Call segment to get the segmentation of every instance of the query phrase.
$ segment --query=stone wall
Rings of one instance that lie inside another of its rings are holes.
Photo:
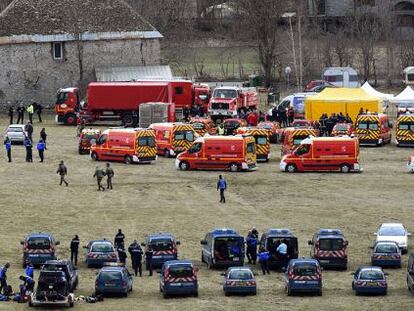
[[[91,41],[83,42],[64,42],[64,60],[54,60],[52,56],[52,43],[35,43],[4,45],[0,45],[0,104],[9,104],[16,105],[21,102],[26,103],[36,101],[46,105],[54,104],[56,92],[59,88],[75,86],[86,86],[88,82],[96,80],[94,72],[96,67],[126,66],[153,65],[160,65],[160,39],[149,39],[143,40],[135,39]],[[79,57],[79,51],[83,51],[80,58],[83,64],[84,80],[80,82]]]

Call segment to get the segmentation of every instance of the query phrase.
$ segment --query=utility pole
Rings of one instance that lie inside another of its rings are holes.
[[[296,52],[294,36],[292,22],[292,17],[296,15],[296,13],[286,13],[289,19],[290,33],[292,48],[293,65],[294,65],[296,80],[298,88],[300,83],[299,79],[298,68],[297,62],[296,53]]]

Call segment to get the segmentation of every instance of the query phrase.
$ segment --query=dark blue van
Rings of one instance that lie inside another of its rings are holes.
[[[197,298],[198,294],[198,290],[197,269],[191,261],[187,260],[175,260],[171,261],[168,261],[163,264],[160,275],[160,290],[163,294],[164,298],[167,298],[172,295],[191,295]]]
[[[176,240],[175,236],[170,233],[155,233],[157,234],[152,234],[147,238],[146,243],[142,243],[141,245],[146,247],[146,251],[150,246],[153,252],[152,261],[152,266],[154,269],[158,269],[162,267],[162,266],[166,261],[175,260],[178,258],[178,252],[177,245],[180,245],[180,242]]]
[[[300,292],[315,293],[321,296],[322,294],[322,276],[321,269],[320,265],[318,261],[314,259],[291,259],[289,263],[285,273],[285,290],[289,296],[295,293]]]

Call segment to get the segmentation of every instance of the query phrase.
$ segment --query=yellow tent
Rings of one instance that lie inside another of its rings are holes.
[[[327,88],[320,93],[314,96],[306,97],[305,104],[305,117],[309,120],[319,120],[322,114],[325,113],[329,116],[333,113],[339,113],[348,114],[354,122],[361,108],[365,111],[367,108],[371,113],[375,112],[382,113],[382,104],[380,98],[369,95],[362,89],[358,88]]]

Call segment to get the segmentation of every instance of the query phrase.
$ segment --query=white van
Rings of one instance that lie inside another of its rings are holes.
[[[352,88],[357,88],[361,86],[359,82],[358,75],[357,71],[350,67],[329,67],[324,70],[322,75],[322,79],[326,81],[331,83],[337,87]]]

